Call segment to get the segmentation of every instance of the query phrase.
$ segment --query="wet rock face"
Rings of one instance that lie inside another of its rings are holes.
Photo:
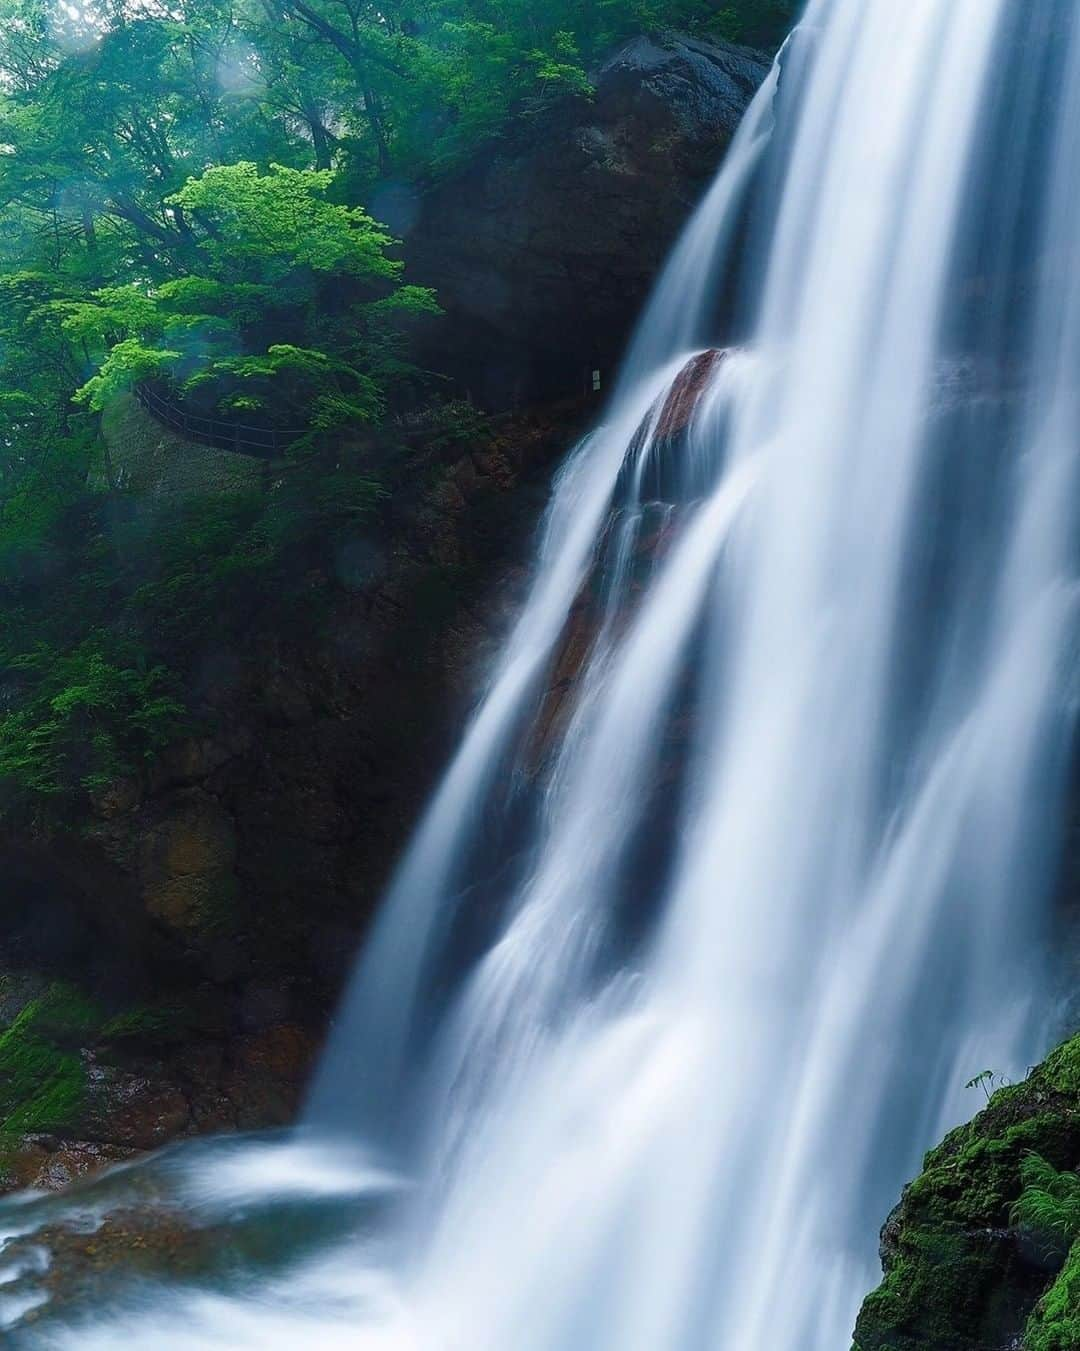
[[[570,611],[531,736],[529,760],[536,773],[549,766],[572,717],[586,669],[606,624],[614,635],[625,633],[631,624],[654,571],[664,563],[696,503],[710,490],[713,476],[706,466],[698,477],[689,469],[695,420],[731,352],[712,347],[689,359],[666,393],[659,398],[630,441],[606,527],[592,567]],[[626,587],[616,615],[608,614],[613,553],[617,558],[627,548]],[[667,729],[664,760],[669,766],[681,762],[688,726],[677,717]]]
[[[655,435],[660,442],[669,443],[688,430],[698,407],[720,365],[728,355],[724,350],[710,349],[691,359],[679,374],[660,412]]]
[[[416,221],[390,225],[406,234],[406,257],[411,280],[436,286],[457,338],[454,371],[481,401],[500,408],[546,393],[566,394],[583,388],[595,368],[610,377],[668,251],[712,178],[748,104],[768,73],[768,57],[739,47],[674,37],[668,39],[640,38],[622,47],[595,75],[595,99],[570,101],[533,122],[422,200]]]
[[[676,378],[667,394],[655,405],[631,441],[617,495],[620,500],[629,492],[633,498],[672,505],[682,505],[705,497],[715,485],[715,466],[710,458],[693,454],[692,443],[699,414],[707,410],[709,396],[724,364],[734,356],[730,350],[711,348],[690,359]],[[717,442],[715,424],[708,439]]]
[[[149,832],[141,842],[141,871],[145,909],[151,917],[173,930],[198,932],[213,924],[217,906],[227,905],[233,889],[237,845],[235,829],[229,815],[211,798],[197,795],[178,805],[178,810]]]

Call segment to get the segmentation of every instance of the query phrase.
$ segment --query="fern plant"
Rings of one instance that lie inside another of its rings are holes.
[[[1021,1167],[1022,1194],[1013,1207],[1013,1221],[1067,1247],[1080,1237],[1080,1175],[1074,1172],[1060,1172],[1038,1154],[1031,1153],[1024,1160]]]
[[[1080,1173],[1060,1172],[1038,1154],[1030,1153],[1021,1164],[1022,1194],[1013,1208],[1013,1219],[1047,1242],[1054,1254],[1062,1258],[1061,1270],[1035,1307],[1025,1329],[1023,1344],[1027,1351],[1080,1351]]]

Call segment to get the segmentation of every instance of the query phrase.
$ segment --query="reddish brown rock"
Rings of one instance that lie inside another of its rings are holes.
[[[692,358],[682,369],[664,399],[658,417],[654,406],[631,442],[627,460],[632,461],[641,450],[655,421],[654,444],[658,447],[674,447],[688,428],[703,396],[708,390],[715,374],[728,355],[727,350],[709,349]]]
[[[92,1141],[63,1141],[47,1135],[24,1136],[13,1146],[9,1146],[5,1159],[6,1180],[10,1188],[58,1191],[107,1167],[133,1157],[137,1151],[129,1147]]]

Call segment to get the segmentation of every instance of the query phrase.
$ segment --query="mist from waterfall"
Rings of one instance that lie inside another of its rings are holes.
[[[877,1279],[877,1230],[928,1145],[978,1105],[963,1085],[985,1066],[1020,1075],[1045,1045],[1051,1012],[1044,963],[1074,701],[1076,445],[1080,422],[1080,4],[1067,0],[812,0],[660,283],[610,409],[561,470],[540,542],[531,594],[387,899],[322,1063],[303,1127],[286,1140],[176,1150],[148,1166],[158,1188],[195,1218],[245,1212],[304,1234],[264,1275],[235,1274],[215,1287],[131,1283],[28,1325],[8,1318],[13,1346],[340,1347],[411,1351],[846,1351],[860,1301]],[[70,1198],[0,1204],[0,1230],[20,1234],[134,1203],[136,1168]]]

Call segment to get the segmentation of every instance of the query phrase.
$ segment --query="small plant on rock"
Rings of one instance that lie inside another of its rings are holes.
[[[981,1088],[988,1103],[994,1091],[998,1088],[1009,1086],[1012,1082],[1006,1077],[988,1069],[983,1071],[965,1084],[966,1089]]]

